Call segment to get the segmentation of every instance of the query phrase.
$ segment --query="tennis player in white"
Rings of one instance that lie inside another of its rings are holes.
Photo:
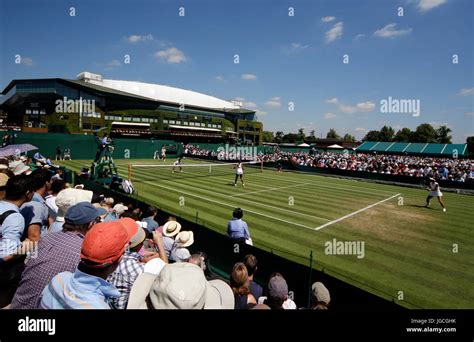
[[[175,168],[178,167],[179,167],[179,171],[182,172],[182,168],[181,164],[182,166],[181,158],[177,158],[179,159],[177,160],[173,163],[172,172],[173,173],[175,172]]]
[[[240,162],[233,168],[236,170],[236,174],[234,184],[234,188],[237,184],[237,183],[239,176],[243,187],[245,187],[244,180],[243,181],[244,168],[242,163]]]
[[[441,191],[440,192],[440,187],[438,183],[434,178],[429,178],[430,182],[428,188],[426,188],[429,192],[429,193],[426,199],[426,203],[425,207],[428,208],[430,204],[430,200],[434,197],[437,197],[439,202],[443,209],[443,212],[446,212],[446,208],[443,201],[443,195]]]

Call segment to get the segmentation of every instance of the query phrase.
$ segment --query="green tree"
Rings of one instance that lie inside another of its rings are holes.
[[[361,140],[366,141],[381,141],[380,138],[380,131],[374,130],[372,130],[368,132],[367,133],[363,139]]]
[[[274,142],[277,143],[281,143],[283,142],[283,138],[284,134],[282,131],[277,131],[275,135]]]
[[[452,142],[452,136],[449,134],[453,131],[445,125],[441,125],[436,131],[437,135],[437,142],[441,144],[451,144]]]
[[[315,139],[316,138],[315,135],[315,130],[314,129],[310,131],[310,136],[308,136],[312,139]]]
[[[395,133],[392,127],[390,126],[383,126],[381,130],[380,131],[379,137],[379,141],[384,141],[388,142],[393,140],[394,134]]]
[[[474,155],[474,136],[470,136],[466,138],[467,149],[471,155]]]
[[[331,128],[328,132],[326,138],[329,139],[341,139],[341,138],[337,133],[335,129]]]
[[[275,136],[274,138],[274,133],[270,131],[263,131],[262,134],[263,142],[274,142]]]
[[[297,137],[297,141],[300,142],[304,142],[305,138],[304,128],[299,128],[298,130]]]
[[[346,142],[355,142],[356,140],[354,136],[350,134],[346,133],[343,138],[343,141]]]
[[[413,142],[424,143],[436,143],[437,141],[437,132],[429,123],[425,123],[418,126],[413,134]]]
[[[395,135],[393,140],[399,142],[411,142],[412,140],[413,132],[408,128],[402,128],[402,129],[398,131]]]
[[[289,133],[285,135],[284,135],[282,139],[282,142],[287,143],[296,143],[298,139],[298,134],[293,133]]]

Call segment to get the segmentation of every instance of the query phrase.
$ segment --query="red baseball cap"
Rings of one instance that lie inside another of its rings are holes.
[[[82,245],[81,255],[81,259],[86,262],[89,266],[96,267],[105,267],[117,260],[122,256],[130,240],[138,231],[138,226],[134,220],[130,218],[123,218],[123,219],[107,222],[99,223],[93,226],[86,234]],[[89,261],[95,264],[92,265],[87,262]]]

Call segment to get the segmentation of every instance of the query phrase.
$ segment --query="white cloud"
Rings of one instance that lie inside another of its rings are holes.
[[[344,113],[353,113],[357,112],[357,107],[348,105],[340,104],[339,106],[339,110]]]
[[[291,45],[291,49],[294,51],[299,51],[307,48],[310,45],[303,45],[300,43],[292,43]]]
[[[359,111],[368,112],[372,111],[375,109],[375,105],[373,102],[367,101],[366,102],[360,103],[357,104],[356,107]]]
[[[327,119],[332,119],[336,118],[336,115],[332,113],[326,113],[325,115],[324,113],[324,118]]]
[[[257,104],[253,102],[249,101],[250,102],[245,102],[243,103],[243,107],[250,109],[254,109],[257,108]]]
[[[469,112],[465,113],[465,115],[470,116],[474,116],[474,112]]]
[[[257,110],[256,113],[258,116],[264,116],[268,114],[267,112],[259,110]]]
[[[339,102],[337,98],[332,98],[327,100],[326,99],[326,103],[334,104],[338,104]]]
[[[225,79],[222,75],[218,75],[214,77],[214,79],[220,81],[224,81]]]
[[[153,36],[150,34],[146,35],[131,35],[126,38],[129,43],[135,43],[140,42],[153,41]]]
[[[236,97],[231,100],[233,101],[238,102],[242,104],[242,107],[250,109],[255,109],[257,108],[257,104],[254,102],[249,101],[245,101],[245,98],[241,97]]]
[[[265,102],[265,105],[269,107],[276,108],[281,107],[281,98],[279,97],[274,97],[269,100]]]
[[[241,79],[246,80],[256,80],[257,78],[257,76],[253,74],[242,74],[241,77]]]
[[[409,34],[412,32],[412,28],[403,29],[399,30],[396,29],[396,23],[391,23],[382,28],[375,31],[374,34],[375,36],[383,38],[390,38],[392,39],[401,36]]]
[[[326,43],[330,43],[341,37],[343,33],[343,22],[338,22],[328,31],[325,33],[325,37]]]
[[[186,62],[187,61],[187,57],[185,56],[183,52],[175,47],[172,47],[165,50],[159,51],[154,54],[155,58],[156,58],[161,61],[172,64],[178,64],[182,62]]]
[[[333,21],[336,19],[334,16],[326,16],[321,18],[321,22],[325,23]]]
[[[364,128],[358,127],[353,131],[360,132],[364,132],[367,130]]]
[[[344,113],[368,112],[374,111],[375,107],[375,103],[368,101],[359,103],[354,106],[341,103],[336,97],[326,100],[326,104],[327,103],[338,105],[339,110]]]
[[[363,38],[364,36],[365,38],[365,34],[359,34],[355,36],[354,40],[357,41]]]
[[[21,64],[28,66],[33,66],[34,63],[32,58],[28,57],[21,57]]]
[[[467,96],[474,95],[474,88],[464,88],[460,90],[459,95],[463,96]]]
[[[447,2],[447,0],[418,0],[417,8],[418,8],[420,12],[426,12],[439,6]]]
[[[122,65],[120,61],[116,59],[115,59],[111,61],[106,63],[105,66],[108,67],[112,68],[113,67],[117,67]]]

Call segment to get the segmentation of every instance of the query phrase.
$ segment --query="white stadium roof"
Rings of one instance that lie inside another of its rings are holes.
[[[108,88],[148,98],[153,100],[208,108],[225,110],[236,109],[240,109],[241,107],[232,102],[227,101],[211,96],[192,91],[158,84],[130,81],[103,79],[101,75],[95,74],[88,72],[83,72],[77,75],[78,80]]]

